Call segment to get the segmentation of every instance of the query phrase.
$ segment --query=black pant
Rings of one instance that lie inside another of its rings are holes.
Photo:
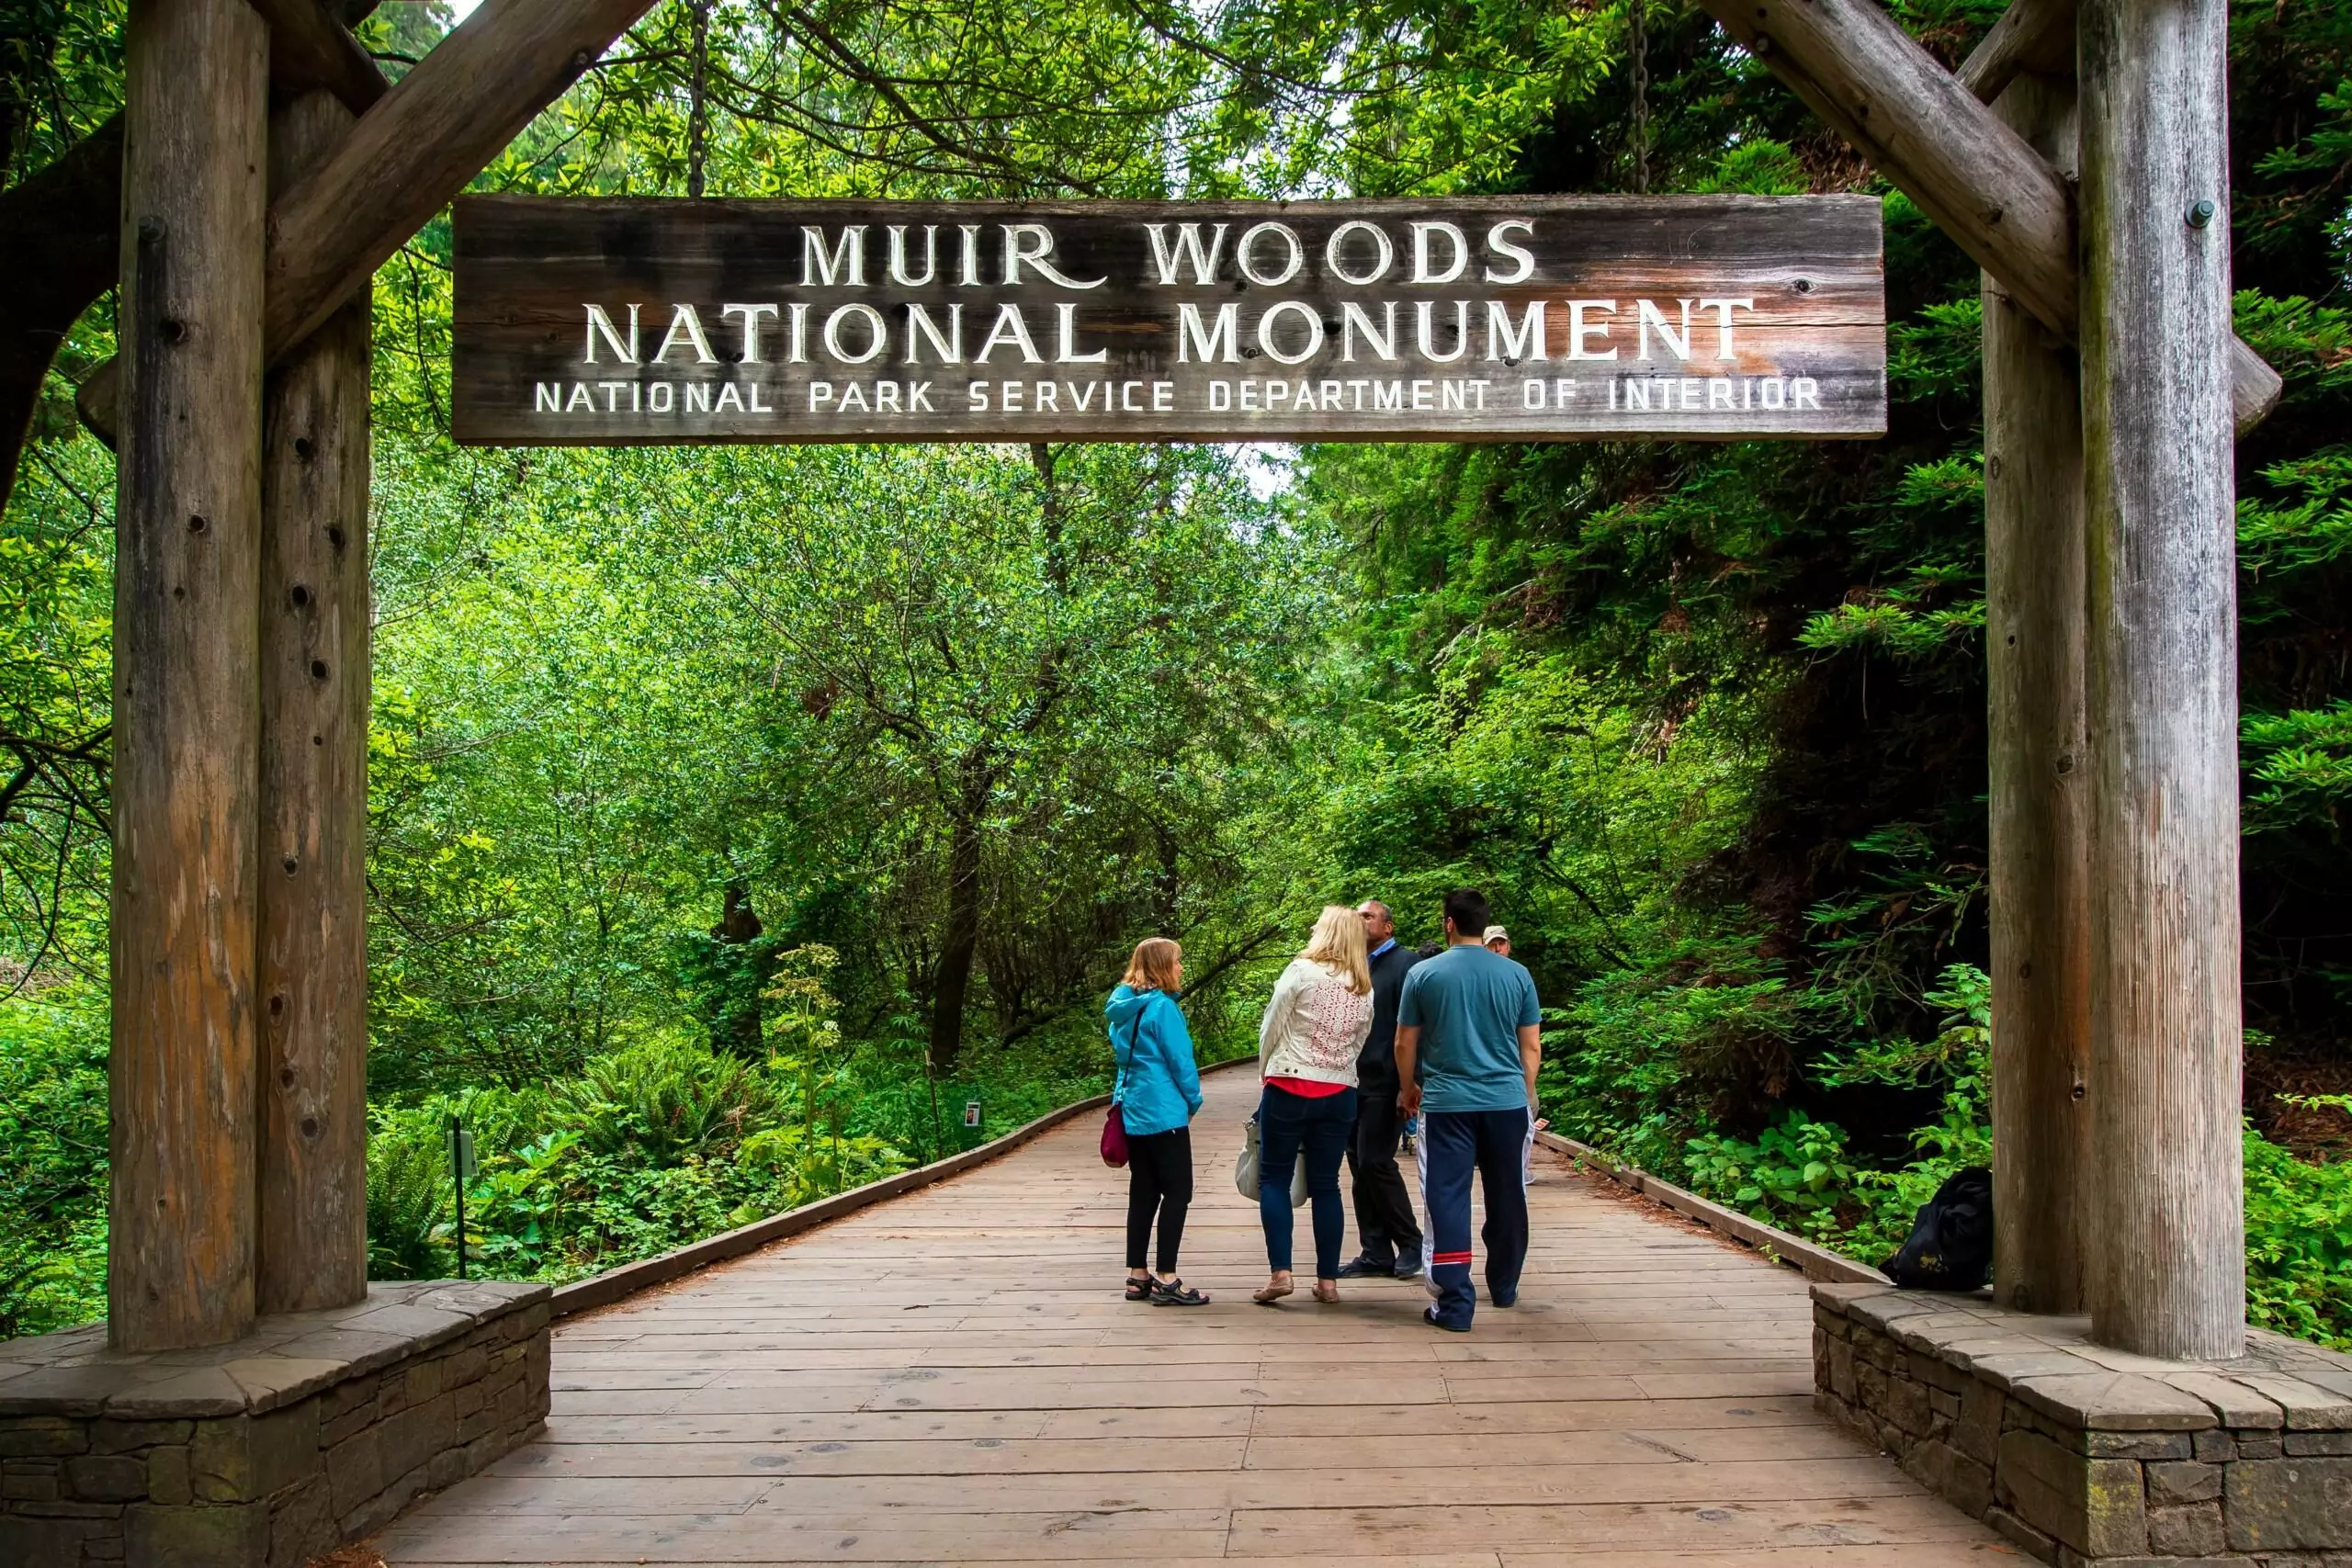
[[[1402,1126],[1395,1086],[1367,1089],[1360,1092],[1348,1161],[1352,1174],[1352,1198],[1360,1236],[1360,1256],[1371,1265],[1393,1267],[1400,1257],[1419,1258],[1424,1243],[1408,1186],[1396,1163]]]
[[[1155,1212],[1159,1220],[1158,1273],[1174,1274],[1187,1213],[1193,1190],[1193,1169],[1189,1126],[1156,1134],[1128,1134],[1130,1183],[1127,1222],[1126,1266],[1130,1270],[1144,1269]]]

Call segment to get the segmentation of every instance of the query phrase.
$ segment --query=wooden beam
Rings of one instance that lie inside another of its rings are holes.
[[[2085,280],[2082,361],[2089,535],[2094,971],[2095,1221],[2101,1256],[2090,1273],[2093,1337],[2131,1353],[2193,1359],[2233,1358],[2243,1351],[2245,1263],[2240,1116],[2241,1018],[2234,491],[2230,434],[2231,282],[2225,64],[2228,18],[2224,0],[2085,0],[2080,47]]]
[[[1860,151],[2036,318],[2073,342],[2079,312],[2071,195],[2055,174],[1872,0],[1702,0],[1728,33],[1776,73],[1817,114]],[[2231,353],[2235,426],[2241,434],[2266,416],[2279,397],[2280,378],[2249,348]]]
[[[1993,106],[2018,74],[2027,73],[2072,78],[2077,0],[2014,0],[1955,74],[1979,101]]]
[[[254,1320],[256,630],[267,32],[244,0],[133,0],[126,23],[126,140],[119,312],[128,419],[118,468],[111,958],[109,1334],[116,1349],[149,1352],[225,1342],[246,1333]]]
[[[369,310],[354,299],[269,376],[264,394],[263,525],[260,579],[259,990],[261,1061],[257,1297],[262,1313],[310,1311],[348,1304],[366,1295],[366,791],[369,679],[368,479]],[[272,120],[271,183],[281,189],[325,159],[348,135],[355,118],[331,93],[317,90],[282,107]]]
[[[333,156],[272,206],[265,339],[270,362],[276,365],[368,282],[380,265],[451,199],[650,6],[650,0],[488,0],[441,42],[356,127]]]
[[[2083,457],[2079,389],[2074,354],[1986,274],[1982,280],[1987,640],[1992,1024],[1996,1299],[2012,1310],[2062,1314],[2083,1312],[2090,1156],[2089,744],[2086,726],[2086,570]],[[1995,111],[2064,174],[2077,166],[2075,92],[2069,76],[2016,75]]]
[[[401,79],[329,162],[273,204],[269,212],[268,301],[265,332],[268,363],[275,366],[370,279],[375,270],[458,193],[648,8],[652,0],[486,0]],[[111,360],[85,378],[76,403],[84,422],[103,439],[114,439],[118,370]]]
[[[293,97],[321,88],[334,95],[355,114],[364,114],[387,94],[390,86],[371,56],[341,22],[316,0],[248,0],[270,28],[270,67],[273,90],[284,97]]]
[[[119,280],[121,220],[122,120],[119,112],[40,172],[0,193],[0,276],[8,279],[5,321],[0,321],[0,507],[5,509],[57,348],[85,311]]]

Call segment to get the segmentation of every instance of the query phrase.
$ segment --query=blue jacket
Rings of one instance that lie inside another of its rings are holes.
[[[1105,1007],[1105,1020],[1118,1069],[1114,1091],[1126,1133],[1136,1135],[1162,1133],[1186,1126],[1203,1104],[1193,1043],[1182,1010],[1171,998],[1156,989],[1138,993],[1123,983],[1113,992]]]

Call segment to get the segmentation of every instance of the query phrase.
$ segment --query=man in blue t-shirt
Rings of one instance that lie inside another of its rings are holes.
[[[1527,968],[1482,945],[1490,913],[1483,893],[1461,888],[1444,896],[1445,950],[1409,971],[1400,998],[1395,1048],[1402,1111],[1423,1116],[1418,1154],[1428,1228],[1428,1285],[1438,1303],[1423,1314],[1435,1327],[1467,1333],[1476,1300],[1470,1280],[1471,1176],[1477,1172],[1486,1211],[1487,1282],[1493,1305],[1513,1306],[1528,1246],[1528,1212],[1523,1177],[1540,1057],[1540,1005]]]

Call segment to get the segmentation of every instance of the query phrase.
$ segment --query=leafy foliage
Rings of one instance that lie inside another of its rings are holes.
[[[1095,1002],[1141,934],[1185,942],[1196,1034],[1234,1050],[1289,931],[1329,897],[1385,897],[1420,942],[1446,886],[1486,886],[1551,1000],[1542,1092],[1553,1116],[1649,1167],[1865,1257],[1890,1250],[1942,1173],[1987,1157],[1980,310],[1973,266],[1695,7],[1645,9],[1649,77],[1637,110],[1624,4],[1537,8],[1478,0],[787,3],[660,4],[483,175],[481,188],[597,194],[1050,197],[1609,190],[1869,191],[1885,201],[1890,433],[1874,444],[1390,447],[458,451],[447,442],[451,231],[436,218],[379,271],[375,284],[375,694],[370,733],[370,1255],[378,1273],[575,1277],[947,1152],[969,1099],[995,1132],[1101,1085]],[[2236,319],[2287,382],[2282,408],[2238,448],[2249,1037],[2344,1081],[2352,992],[2347,494],[2352,494],[2352,192],[2346,188],[2352,10],[2235,1],[2231,9]],[[111,457],[74,427],[71,382],[113,349],[103,304],[62,344],[0,545],[0,1334],[87,1318],[103,1299]],[[2251,1297],[2264,1321],[2320,1338],[2348,1336],[2346,1169],[2270,1141],[2260,1098],[2246,1155]],[[0,181],[21,181],[118,108],[121,7],[108,0],[17,0],[0,45]],[[397,75],[452,22],[437,4],[358,7],[362,39]],[[1982,37],[1998,0],[1896,0],[1894,15],[1948,62]],[[483,1151],[460,1235],[445,1140],[455,1115]]]

